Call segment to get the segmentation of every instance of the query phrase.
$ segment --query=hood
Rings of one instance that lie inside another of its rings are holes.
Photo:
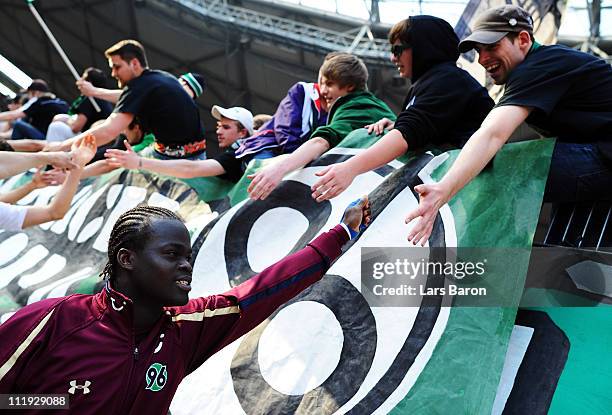
[[[459,57],[458,45],[459,40],[450,24],[444,20],[433,16],[424,15],[410,16],[410,26],[409,33],[412,46],[412,82],[416,81],[426,72],[434,66],[443,63],[456,62]]]
[[[56,95],[50,92],[45,92],[38,95],[38,96],[39,99],[43,98],[48,99],[55,99],[56,97]]]

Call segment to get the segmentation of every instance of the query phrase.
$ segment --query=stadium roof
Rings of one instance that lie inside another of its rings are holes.
[[[103,51],[118,40],[134,37],[145,45],[151,67],[165,70],[177,75],[187,71],[201,72],[208,80],[208,89],[198,103],[204,113],[203,119],[210,134],[214,129],[213,119],[207,114],[213,105],[249,107],[255,113],[272,113],[289,86],[299,80],[315,80],[322,59],[327,52],[340,49],[353,51],[367,61],[370,71],[370,89],[397,110],[405,92],[404,84],[388,61],[388,46],[385,38],[391,22],[400,14],[404,16],[421,12],[440,15],[454,24],[466,4],[463,0],[417,1],[381,1],[372,5],[371,1],[334,2],[315,0],[140,0],[129,1],[108,0],[39,0],[34,4],[79,72],[90,66],[107,68]],[[73,78],[33,17],[24,0],[1,0],[0,15],[0,53],[31,77],[46,79],[59,96],[70,100],[77,95]],[[0,75],[0,82],[15,91],[26,81],[16,79],[7,73]],[[326,7],[333,6],[334,10],[325,10],[315,7],[314,1]],[[612,0],[604,0],[602,17],[611,12],[604,7]],[[609,30],[608,25],[601,25],[604,34]]]

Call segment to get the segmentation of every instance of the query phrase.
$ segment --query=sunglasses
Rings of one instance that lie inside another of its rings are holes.
[[[402,44],[395,44],[397,45],[392,45],[391,49],[391,53],[397,58],[399,59],[399,58],[404,51],[411,48],[411,46],[410,45]]]

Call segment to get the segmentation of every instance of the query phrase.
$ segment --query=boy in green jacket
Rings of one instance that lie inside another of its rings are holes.
[[[367,86],[368,73],[364,63],[357,57],[348,53],[334,53],[332,57],[328,57],[320,68],[320,93],[326,102],[329,109],[328,121],[327,125],[319,127],[312,133],[312,137],[287,157],[274,164],[267,166],[255,174],[248,176],[252,181],[248,189],[251,200],[265,199],[278,185],[285,175],[308,164],[336,145],[346,137],[351,131],[376,122],[384,117],[395,120],[395,115],[385,103],[366,90]]]

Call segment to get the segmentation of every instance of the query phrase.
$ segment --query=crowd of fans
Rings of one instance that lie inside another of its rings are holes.
[[[425,244],[438,209],[483,168],[523,121],[544,135],[557,137],[545,198],[550,201],[594,200],[609,199],[610,178],[611,68],[604,61],[578,51],[555,45],[543,46],[534,41],[532,17],[521,8],[509,6],[484,12],[476,24],[474,34],[460,42],[449,23],[433,16],[415,16],[397,23],[389,33],[392,62],[398,67],[399,75],[412,81],[400,113],[396,116],[380,98],[367,90],[368,70],[358,56],[337,51],[327,55],[314,82],[300,81],[291,87],[273,115],[259,114],[254,118],[249,108],[213,106],[211,114],[217,121],[216,133],[221,153],[208,159],[200,114],[194,101],[204,92],[207,84],[201,75],[189,72],[177,78],[164,71],[149,69],[144,47],[135,40],[122,40],[104,52],[118,87],[110,89],[103,70],[88,67],[77,84],[81,94],[71,105],[53,95],[44,79],[36,79],[8,104],[8,110],[0,113],[0,146],[3,150],[28,151],[68,151],[86,135],[93,135],[99,148],[82,177],[101,174],[117,168],[143,169],[178,177],[220,176],[235,183],[242,177],[251,159],[276,159],[250,177],[249,197],[264,200],[287,174],[308,164],[358,128],[383,137],[372,147],[349,160],[326,168],[313,187],[313,198],[320,201],[334,197],[346,189],[357,175],[376,168],[411,150],[464,148],[457,162],[440,183],[416,187],[422,199],[418,209],[409,213],[407,220],[419,219],[408,235],[413,242]],[[496,84],[507,86],[497,105],[471,75],[456,65],[460,52],[474,48],[479,52],[479,61]],[[38,185],[62,183],[66,171],[56,169],[40,174]],[[100,111],[91,104],[94,99]]]
[[[433,16],[417,16],[398,22],[389,33],[392,62],[397,66],[400,76],[412,80],[401,112],[396,116],[382,100],[367,90],[368,70],[357,56],[343,52],[332,52],[325,58],[315,82],[298,82],[290,88],[272,117],[261,113],[254,118],[250,110],[242,107],[224,108],[216,104],[210,113],[217,121],[216,134],[222,153],[208,159],[200,115],[194,101],[204,92],[207,83],[200,74],[186,73],[177,78],[166,72],[149,68],[144,48],[136,40],[123,40],[104,51],[118,88],[109,89],[103,70],[88,67],[76,85],[82,94],[69,105],[54,95],[43,79],[36,79],[8,104],[8,110],[0,113],[0,147],[6,151],[68,151],[84,138],[92,134],[99,149],[82,175],[87,178],[117,168],[144,169],[178,177],[218,176],[237,183],[251,160],[281,157],[248,178],[252,180],[248,189],[251,199],[265,199],[287,174],[306,165],[340,142],[350,132],[363,127],[382,137],[375,145],[347,161],[327,167],[313,186],[313,198],[319,201],[335,197],[349,186],[355,176],[376,168],[411,150],[465,148],[448,174],[438,183],[416,187],[422,199],[418,209],[408,214],[407,221],[418,219],[408,236],[415,243],[425,244],[439,208],[485,167],[518,126],[525,121],[544,135],[557,136],[545,197],[549,201],[575,201],[609,199],[611,186],[612,70],[603,60],[562,46],[542,46],[534,39],[532,17],[520,7],[506,6],[484,12],[475,25],[473,34],[460,42],[449,23]],[[505,85],[505,93],[496,105],[471,75],[456,65],[460,52],[477,49],[479,61],[496,84]],[[62,183],[66,171],[56,169],[37,175],[37,186]]]
[[[104,173],[116,168],[141,169],[178,177],[220,176],[235,183],[242,178],[249,163],[255,159],[275,159],[253,175],[248,191],[252,200],[265,200],[287,174],[303,167],[339,143],[352,131],[363,128],[380,137],[376,144],[348,160],[325,168],[312,188],[312,197],[321,202],[342,193],[358,174],[377,168],[409,151],[436,149],[462,149],[452,167],[439,182],[417,186],[420,202],[418,208],[407,214],[406,222],[416,220],[407,237],[412,243],[426,244],[439,209],[485,167],[523,121],[544,135],[557,137],[544,198],[549,201],[610,200],[612,191],[612,67],[602,60],[582,52],[557,45],[543,46],[534,39],[532,17],[518,6],[507,5],[488,10],[478,18],[469,37],[460,41],[447,21],[431,16],[414,16],[397,23],[390,32],[391,59],[402,77],[412,80],[403,107],[396,116],[382,100],[367,89],[368,71],[361,59],[347,52],[330,52],[311,81],[298,82],[290,88],[272,116],[252,115],[250,108],[213,106],[211,114],[217,121],[216,133],[222,154],[208,158],[200,114],[194,101],[205,91],[206,84],[202,76],[190,72],[178,78],[166,72],[149,68],[144,48],[135,40],[122,40],[104,52],[119,88],[108,88],[102,71],[89,67],[76,84],[82,95],[70,105],[51,94],[45,81],[37,79],[1,113],[3,149],[16,151],[0,153],[3,178],[35,166],[50,164],[57,168],[45,172],[38,170],[30,184],[0,198],[0,229],[14,230],[62,217],[81,177]],[[137,253],[150,242],[130,245],[122,251],[120,238],[113,242],[113,233],[109,242],[110,279],[114,289],[124,287],[123,293],[144,303],[141,286],[129,278],[149,278],[154,269],[138,269]],[[496,85],[505,85],[505,92],[497,104],[470,74],[456,65],[459,54],[475,48],[480,62]],[[360,201],[353,220],[343,223],[348,236],[332,231],[333,235],[314,244],[315,250],[329,266],[327,255],[359,232],[367,216],[367,201]],[[177,220],[171,213],[142,210],[128,213],[151,235],[176,232],[177,245],[189,252],[189,238],[180,227],[153,228],[153,218],[161,217],[170,222]],[[46,213],[36,208],[11,205],[28,191],[45,185],[64,183]],[[157,298],[144,306],[148,317],[140,316],[141,329],[152,330],[163,306],[186,304],[187,295],[174,298],[146,291]],[[190,303],[191,312],[238,306],[245,293],[238,289],[215,305]],[[255,319],[259,322],[274,310],[268,308]],[[93,97],[101,109],[98,113],[87,97]],[[192,356],[191,364],[198,365],[202,357]],[[281,296],[284,302],[297,292]],[[238,331],[249,330],[254,320]],[[111,298],[123,298],[112,291]],[[184,263],[185,274],[192,270]],[[169,406],[169,398],[159,404]],[[22,323],[9,320],[15,327]]]

